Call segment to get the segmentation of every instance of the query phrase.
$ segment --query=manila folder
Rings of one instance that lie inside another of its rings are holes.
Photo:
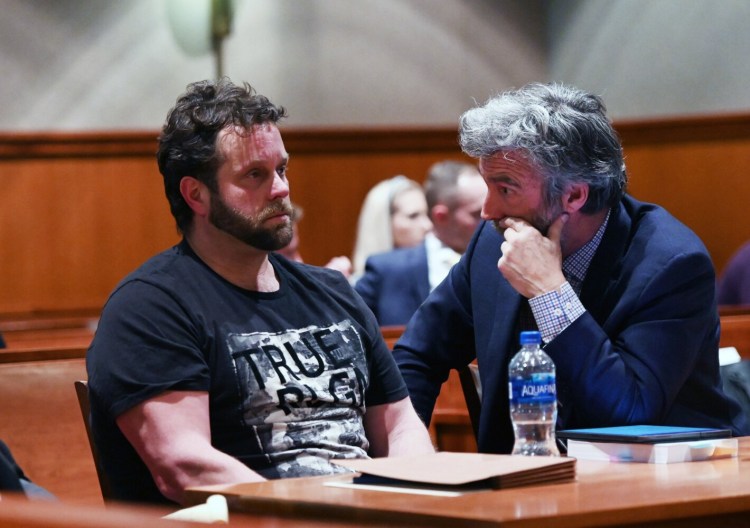
[[[330,461],[358,472],[362,475],[354,479],[355,483],[395,485],[415,485],[440,488],[498,489],[537,484],[564,482],[575,479],[575,459],[565,457],[527,456],[471,453],[441,452],[415,456],[390,457],[371,459],[337,460]]]

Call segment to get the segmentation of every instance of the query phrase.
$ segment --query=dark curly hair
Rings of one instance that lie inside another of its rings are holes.
[[[160,172],[163,176],[166,196],[180,232],[185,233],[192,224],[193,212],[184,200],[180,191],[180,181],[185,176],[192,176],[205,184],[213,192],[217,192],[216,172],[220,163],[217,141],[218,134],[228,126],[237,126],[247,129],[256,124],[275,123],[287,116],[285,108],[271,103],[267,97],[258,94],[247,82],[240,86],[233,84],[227,77],[215,82],[206,80],[190,84],[169,112],[158,141],[157,159]]]

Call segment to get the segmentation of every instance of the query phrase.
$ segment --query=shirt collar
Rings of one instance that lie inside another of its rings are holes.
[[[433,289],[443,280],[450,270],[451,267],[460,259],[461,255],[442,243],[431,231],[426,236],[424,242],[427,255],[430,288]]]
[[[580,290],[588,269],[593,259],[595,253],[602,240],[611,213],[610,209],[600,227],[590,241],[573,253],[564,259],[562,266],[564,274],[578,295]]]

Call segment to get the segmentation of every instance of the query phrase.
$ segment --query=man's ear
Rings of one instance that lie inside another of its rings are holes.
[[[196,215],[204,217],[208,215],[209,211],[210,196],[210,192],[207,186],[192,176],[184,176],[180,181],[180,191],[183,198],[188,205]]]
[[[584,206],[587,201],[589,193],[589,186],[585,183],[572,183],[563,196],[563,211],[570,213],[577,212]]]
[[[437,204],[432,207],[430,213],[430,217],[434,224],[443,224],[450,220],[450,209],[444,204]]]

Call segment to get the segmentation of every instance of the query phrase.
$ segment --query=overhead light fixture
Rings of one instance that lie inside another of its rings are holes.
[[[167,14],[171,30],[179,47],[189,55],[198,56],[211,52],[215,55],[216,66],[216,78],[223,77],[223,42],[230,33],[234,9],[233,0],[166,0]]]

